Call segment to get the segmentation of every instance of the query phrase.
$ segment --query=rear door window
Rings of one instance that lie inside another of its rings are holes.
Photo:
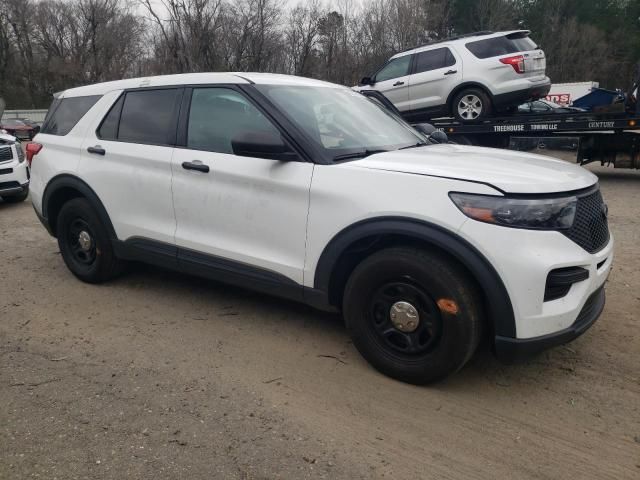
[[[416,56],[414,73],[420,73],[447,67],[454,65],[456,61],[449,48],[444,47],[418,53]]]
[[[401,57],[393,59],[386,64],[375,76],[375,81],[380,82],[404,76],[408,74],[409,67],[410,65],[411,55],[406,55]]]
[[[117,135],[117,141],[143,144],[166,145],[173,143],[172,139],[175,135],[175,119],[181,89],[159,89],[157,90],[144,90],[127,92],[122,107]],[[111,118],[105,118],[105,122],[111,122]]]
[[[505,36],[497,37],[485,39],[467,43],[465,46],[472,54],[478,58],[483,59],[520,52],[534,50],[538,46],[524,33],[519,32]]]
[[[70,98],[55,99],[50,107],[40,132],[46,134],[61,136],[67,135],[84,115],[92,108],[101,96],[70,97]]]

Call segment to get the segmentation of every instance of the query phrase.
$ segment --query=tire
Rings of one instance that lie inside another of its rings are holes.
[[[73,274],[82,281],[89,283],[102,283],[118,276],[124,268],[124,262],[116,257],[107,230],[88,201],[83,198],[75,198],[64,204],[58,214],[56,232],[61,253],[66,265]]]
[[[19,203],[25,201],[28,196],[29,192],[28,186],[23,192],[18,195],[12,196],[6,196],[1,198],[7,203]]]
[[[477,287],[462,268],[442,255],[411,247],[393,247],[376,252],[361,262],[352,273],[345,288],[343,303],[343,313],[354,344],[361,354],[374,368],[391,377],[411,384],[425,384],[439,380],[459,370],[471,358],[481,339],[483,325],[482,304]],[[402,307],[407,307],[400,302],[409,302],[419,316],[402,315]],[[405,331],[401,331],[391,318],[394,310],[391,305],[395,306],[396,321],[404,322]],[[407,319],[415,319],[414,332],[407,332]]]
[[[482,120],[489,116],[492,110],[491,100],[487,94],[482,90],[478,89],[464,89],[455,96],[452,105],[452,113],[457,120],[465,123],[469,123]]]

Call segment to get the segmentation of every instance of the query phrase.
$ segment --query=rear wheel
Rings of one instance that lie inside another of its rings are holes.
[[[343,312],[355,346],[374,367],[385,374],[408,383],[423,384],[441,379],[461,368],[473,354],[481,338],[482,320],[481,302],[475,285],[468,280],[468,274],[459,266],[441,255],[410,247],[395,247],[376,252],[358,265],[348,280],[343,301]]]
[[[78,278],[89,283],[101,283],[117,276],[122,270],[124,265],[122,261],[116,257],[107,231],[89,202],[83,198],[75,198],[64,204],[58,216],[56,232],[59,246],[62,256],[69,270]]]
[[[452,107],[454,117],[463,122],[471,122],[483,120],[491,113],[491,100],[485,92],[479,89],[465,89],[455,96]]]

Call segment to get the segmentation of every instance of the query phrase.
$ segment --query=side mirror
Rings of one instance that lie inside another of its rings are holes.
[[[288,147],[279,133],[275,132],[256,131],[254,132],[244,132],[234,137],[231,142],[234,155],[275,160],[289,161],[298,159],[297,154]]]
[[[428,137],[434,132],[438,130],[431,124],[427,123],[421,123],[413,125],[414,128]]]
[[[439,130],[435,130],[430,136],[429,134],[429,140],[433,141],[433,142],[442,144],[443,143],[448,143],[448,136],[443,131]]]
[[[360,85],[362,86],[367,85],[372,85],[376,82],[370,77],[366,76],[367,77],[363,77],[360,81]]]

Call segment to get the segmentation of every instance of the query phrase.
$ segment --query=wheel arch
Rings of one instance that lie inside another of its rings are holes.
[[[328,305],[339,308],[347,279],[357,264],[369,255],[391,245],[404,244],[440,250],[463,266],[472,276],[483,294],[488,324],[496,335],[516,337],[514,312],[509,295],[500,277],[488,260],[473,246],[458,235],[437,225],[418,220],[400,217],[382,217],[362,221],[346,228],[337,234],[327,245],[319,258],[314,277],[314,292],[322,292]]]
[[[62,174],[53,178],[48,184],[44,191],[42,199],[42,215],[46,220],[49,230],[55,238],[56,235],[57,217],[64,203],[74,198],[85,198],[92,206],[95,210],[108,231],[109,235],[112,239],[117,239],[114,227],[104,206],[97,195],[89,185],[78,177],[68,174]]]
[[[491,102],[492,107],[494,102],[494,97],[489,88],[479,82],[469,81],[470,82],[465,82],[455,87],[451,92],[447,98],[446,106],[449,113],[453,114],[453,102],[456,96],[462,91],[466,89],[472,88],[476,88],[482,90],[489,98]]]

